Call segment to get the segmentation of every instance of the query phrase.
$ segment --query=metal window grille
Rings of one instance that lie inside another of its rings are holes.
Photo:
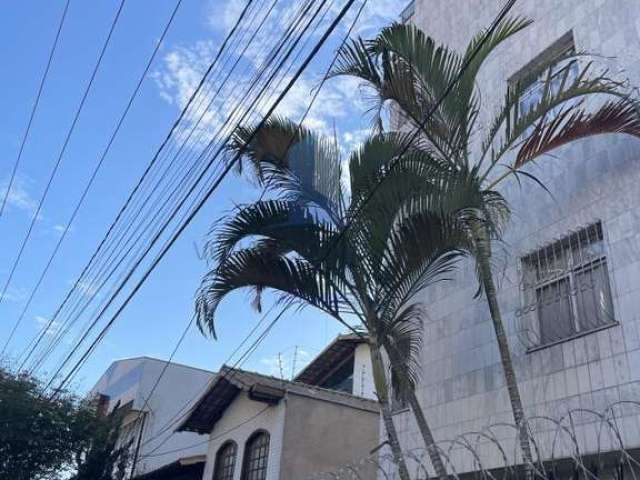
[[[213,480],[233,480],[235,468],[237,450],[237,446],[235,442],[228,442],[220,447],[216,455],[214,469]]]
[[[599,222],[571,234],[522,258],[522,282],[524,294],[524,304],[523,312],[535,312],[536,323],[529,331],[535,333],[533,346],[549,344],[614,323],[613,306],[601,223]]]
[[[257,432],[250,437],[246,444],[243,461],[242,480],[265,480],[267,473],[269,446],[270,439],[268,433],[264,432]]]

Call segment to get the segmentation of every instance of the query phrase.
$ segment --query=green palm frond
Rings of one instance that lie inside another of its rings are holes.
[[[372,102],[369,111],[374,113],[375,124],[382,124],[381,115],[383,108],[388,102],[392,102],[399,106],[404,112],[406,117],[423,132],[425,137],[444,158],[448,147],[445,140],[448,136],[438,111],[427,117],[423,117],[423,112],[429,109],[433,104],[433,97],[427,93],[421,92],[425,88],[412,65],[403,60],[401,56],[386,47],[380,36],[371,41],[355,40],[340,49],[336,65],[332,71],[332,76],[343,75],[355,76],[371,88],[374,93],[371,97]]]
[[[423,304],[415,303],[399,311],[391,324],[385,325],[383,345],[390,359],[391,380],[394,390],[403,396],[409,391],[414,389],[420,378],[421,371],[420,358],[422,347],[423,319],[425,315],[425,310]]]
[[[248,164],[252,175],[262,184],[267,181],[267,172],[279,167],[287,170],[286,155],[291,146],[302,138],[311,134],[308,130],[289,120],[276,116],[270,116],[258,131],[257,127],[239,126],[233,133],[227,149],[233,155],[240,155],[239,167],[241,174],[244,169],[244,165]]]
[[[463,254],[462,248],[467,234],[455,216],[442,215],[432,211],[425,211],[418,214],[400,215],[389,236],[382,256],[378,265],[371,265],[370,276],[376,280],[377,289],[376,298],[380,317],[388,321],[392,318],[423,289],[445,279],[453,269],[456,262]]]
[[[260,293],[266,289],[272,289],[283,295],[292,297],[320,309],[333,316],[338,316],[340,309],[340,298],[335,286],[340,280],[336,278],[330,279],[328,275],[320,275],[316,267],[303,260],[274,254],[270,251],[258,247],[238,250],[227,257],[224,262],[204,277],[196,299],[196,309],[198,326],[202,331],[207,330],[215,339],[216,335],[215,322],[215,315],[220,303],[229,293],[241,289],[253,289]]]
[[[244,157],[250,164],[259,183],[273,191],[286,194],[289,199],[296,201],[316,204],[325,210],[335,220],[339,218],[344,200],[341,181],[341,165],[339,149],[335,141],[321,136],[302,127],[289,120],[276,117],[271,119],[257,132],[249,128],[241,127],[236,130],[231,148],[233,151],[244,152]],[[245,143],[252,138],[248,145]]]
[[[265,237],[274,242],[279,242],[282,251],[293,251],[310,260],[322,257],[337,233],[336,229],[329,221],[323,220],[309,208],[296,202],[275,199],[271,200],[259,201],[239,208],[215,225],[211,232],[205,250],[216,264],[222,263],[240,243],[250,240],[254,237]]]

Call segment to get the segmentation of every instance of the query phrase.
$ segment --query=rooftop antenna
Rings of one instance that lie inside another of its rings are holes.
[[[281,352],[278,352],[278,363],[280,375],[280,379],[283,380],[284,380],[283,366]]]
[[[292,363],[291,372],[291,380],[293,380],[295,373],[295,369],[296,365],[297,357],[298,346],[296,344],[295,346]]]

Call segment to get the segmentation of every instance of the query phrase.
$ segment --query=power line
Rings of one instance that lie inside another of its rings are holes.
[[[183,420],[189,414],[191,409],[195,406],[195,402],[199,400],[201,395],[207,391],[214,383],[223,379],[231,379],[235,376],[237,371],[264,340],[276,324],[282,317],[289,307],[293,304],[293,300],[289,300],[275,317],[262,332],[228,370],[221,375],[217,375],[210,380],[200,394],[190,401],[185,402],[179,410],[165,424],[156,434],[142,443],[141,447],[146,445],[157,439]],[[153,453],[166,443],[175,432],[172,432],[148,453]],[[241,343],[244,344],[257,329],[257,325]],[[241,347],[238,347],[229,357],[225,364],[234,356]],[[268,311],[260,321],[264,321],[269,313]],[[189,410],[184,410],[189,406]]]
[[[188,216],[156,258],[142,276],[135,286],[92,344],[74,366],[61,383],[57,391],[64,387],[75,371],[88,356],[110,327],[119,316],[159,263],[211,196],[215,192],[222,181],[239,160],[239,156],[244,152],[242,148],[228,163],[220,175],[198,203],[195,208]],[[276,100],[258,125],[258,129],[264,124],[311,61],[350,8],[355,0],[348,0],[343,8],[322,36],[288,83],[284,90],[278,96]],[[213,161],[215,157],[210,160],[208,168]],[[256,134],[253,132],[249,139]],[[198,181],[203,177],[202,173]]]
[[[195,124],[194,127],[195,129]],[[225,78],[225,80],[226,80],[226,79]]]
[[[22,156],[39,104],[53,59],[62,31],[65,21],[70,2],[70,0],[67,0],[64,7],[58,26],[52,47],[51,47],[45,69],[41,78],[34,103],[29,118],[25,131],[23,135],[18,153],[11,172],[10,179],[2,200],[0,207],[0,216],[1,218],[14,182],[15,178]]]
[[[313,96],[308,106],[299,121],[299,129],[308,115],[329,75],[332,68],[338,56],[340,48],[346,43],[362,12],[368,0],[364,0],[361,5],[357,13],[340,46],[337,50]],[[265,319],[275,305],[266,313],[232,353],[226,363],[231,359],[253,334]],[[187,406],[189,402],[187,402],[177,411],[176,415],[169,420],[168,425],[162,428],[160,432],[156,434],[153,438],[146,440],[143,445],[146,444],[165,433],[169,428],[180,420],[173,422],[177,415]],[[249,352],[255,351],[260,342],[267,336],[263,333],[260,340],[254,346],[250,347]],[[292,304],[292,300],[284,306],[281,314]],[[214,379],[208,384],[203,391],[206,391],[214,380],[217,381],[219,377]],[[269,328],[271,328],[280,317],[279,315]],[[154,448],[153,452],[158,449],[164,442]],[[243,356],[248,359],[246,352]],[[201,393],[194,398],[198,399]],[[291,147],[290,143],[287,150]]]
[[[111,296],[96,318],[92,323],[91,328],[97,323],[101,316],[103,316],[107,309],[119,293],[124,287],[144,258],[149,252],[160,237],[171,221],[179,212],[186,201],[198,185],[224,147],[224,142],[218,149],[215,155],[212,155],[210,159],[202,170],[193,184],[184,195],[176,208],[175,207],[169,218],[159,232],[155,234],[149,246],[145,250],[142,257],[135,262],[133,266],[126,275],[124,280]],[[252,104],[255,105],[257,100],[261,99],[268,87],[287,60],[291,55],[295,47],[295,43],[286,53],[284,57],[274,69],[274,70],[266,84],[260,90]],[[159,258],[157,258],[150,270],[145,275],[140,283],[136,287],[135,291],[140,288],[140,287],[150,272],[155,266],[159,262]],[[73,349],[70,355],[67,356],[63,362],[63,364],[58,370],[54,376],[55,377],[70,358],[73,353],[79,346],[78,343]],[[224,177],[220,176],[215,182],[214,190]],[[240,124],[250,111],[250,110],[243,114],[241,119],[239,121]],[[175,241],[181,232],[182,230],[173,237],[173,238],[171,243]],[[104,329],[96,339],[97,342],[105,332]],[[190,221],[190,219],[182,225],[182,229],[186,228],[186,226]],[[128,303],[135,292],[132,293],[125,302]],[[164,255],[170,246],[162,250],[164,250],[160,257]],[[257,78],[250,88],[251,90],[257,81]],[[116,314],[117,317],[122,310],[123,306]],[[320,9],[314,13],[314,17],[316,16]],[[323,0],[321,7],[327,2]],[[82,341],[86,336],[86,332],[81,340]],[[104,328],[107,328],[112,324],[110,323]],[[289,89],[291,86],[291,81],[288,87]],[[92,351],[94,343],[90,348]],[[192,214],[189,218],[194,218]],[[233,132],[233,127],[230,131]],[[88,355],[89,351],[86,352]],[[300,40],[298,39],[296,43]],[[201,209],[202,204],[200,204]]]
[[[109,152],[137,96],[164,39],[175,17],[183,0],[178,0],[163,30],[129,99],[111,135],[105,148],[100,156],[98,161],[77,203],[58,240],[56,245],[29,296],[3,348],[3,352],[7,347],[25,315],[32,301],[44,279],[83,203]],[[44,335],[51,327],[54,319],[50,319],[42,330],[41,334]],[[28,350],[32,344],[30,344],[25,348]],[[40,342],[37,339],[35,346]]]
[[[31,222],[26,234],[22,241],[17,255],[10,270],[9,275],[4,285],[0,298],[0,304],[4,298],[24,251],[40,213],[68,145],[74,131],[87,98],[92,87],[105,53],[110,43],[114,31],[125,3],[125,0],[121,0],[120,4],[112,21],[108,34],[103,44],[89,80],[83,94],[79,105],[76,110],[72,123],[66,134],[64,141],[37,207],[33,214]],[[6,350],[7,342],[0,354],[1,355]],[[11,338],[15,332],[15,326],[10,335]]]
[[[468,62],[463,65],[459,74],[451,83],[444,93],[440,100],[436,104],[432,110],[428,114],[423,122],[425,125],[428,120],[437,110],[444,99],[451,91],[460,79],[462,75],[468,66],[470,62],[475,56],[486,40],[492,32],[497,26],[497,25],[511,8],[515,2],[515,0],[509,2],[498,16],[493,26],[489,29],[487,33],[484,37],[479,43],[478,47],[472,54]],[[366,204],[370,199],[372,195],[371,195],[366,198],[364,203],[361,204],[361,208],[357,210],[355,215],[352,217],[351,221],[347,224],[343,230],[343,233],[350,226],[361,210]],[[258,343],[265,338],[267,331],[265,331],[261,337],[255,341],[252,346],[254,350]],[[174,453],[172,450],[168,452],[163,452],[162,454],[154,455],[147,455],[147,457],[163,455],[163,454]],[[405,150],[409,147],[405,147],[404,150],[396,159],[400,158],[407,151]],[[210,439],[203,442],[197,443],[199,445],[207,443],[212,440]],[[271,324],[269,328],[273,326],[279,317],[277,317]],[[293,299],[290,299],[287,306],[291,305]],[[376,194],[377,188],[374,188],[372,194]],[[384,179],[383,179],[377,184],[379,185]],[[417,128],[415,132],[420,132]],[[146,443],[147,443],[153,439],[149,439]],[[250,347],[248,352],[252,351]],[[259,126],[255,129],[258,130]],[[175,450],[180,451],[181,449]],[[391,165],[398,164],[395,163]],[[332,247],[328,250],[330,251]],[[159,448],[159,446],[155,449]]]
[[[177,190],[174,190],[174,194],[175,192]],[[237,106],[236,109],[233,110],[237,110]],[[233,131],[233,127],[231,130]],[[277,50],[276,51],[277,53]],[[272,56],[273,58],[273,55]],[[166,206],[166,203],[165,204]]]
[[[445,98],[449,95],[464,73],[473,59],[479,51],[500,22],[514,5],[516,0],[509,0],[503,8],[489,29],[470,56],[467,62],[463,64],[458,75],[452,81],[448,86],[439,100],[427,114],[421,125],[422,128],[443,102]],[[386,177],[383,177],[378,183],[370,195],[365,200],[360,209],[357,210],[350,222],[345,225],[342,235],[353,222],[353,220],[370,199],[372,195],[376,192],[378,187]],[[396,157],[396,162],[391,165],[396,165],[399,158],[406,153],[408,146]],[[335,244],[330,246],[329,250],[326,255],[328,255]],[[421,129],[416,129],[414,135],[418,134]]]
[[[248,0],[244,8],[236,22],[222,43],[215,57],[196,88],[194,90],[160,146],[114,219],[103,238],[69,291],[56,311],[50,320],[51,325],[69,300],[73,292],[77,290],[86,273],[97,257],[127,208],[149,174],[157,161],[160,153],[169,142],[180,123],[182,121],[194,100],[200,92],[208,75],[217,64],[229,41],[236,31],[253,0]],[[33,353],[32,349],[27,358]]]

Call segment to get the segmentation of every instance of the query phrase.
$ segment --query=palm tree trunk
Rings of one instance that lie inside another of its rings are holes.
[[[523,458],[526,478],[532,478],[533,457],[528,435],[528,430],[524,415],[524,411],[508,342],[503,323],[500,309],[497,299],[497,293],[492,273],[490,257],[491,253],[489,235],[485,228],[480,226],[474,226],[476,253],[476,260],[478,265],[480,280],[484,289],[490,312],[497,341],[502,365],[514,419],[519,431],[519,442]]]
[[[425,416],[422,408],[415,393],[415,387],[407,384],[405,377],[394,365],[402,364],[397,360],[397,356],[392,346],[385,345],[385,351],[387,351],[392,367],[400,380],[404,383],[403,387],[404,393],[413,413],[424,442],[426,449],[435,472],[439,479],[446,480],[448,476],[441,454],[437,447],[432,433]]]
[[[390,406],[388,398],[388,387],[385,378],[385,370],[378,344],[374,338],[371,338],[370,345],[370,353],[372,364],[373,375],[376,391],[381,408],[382,417],[394,461],[397,466],[399,475],[401,480],[410,480],[409,472],[404,458],[396,429],[393,420]]]

